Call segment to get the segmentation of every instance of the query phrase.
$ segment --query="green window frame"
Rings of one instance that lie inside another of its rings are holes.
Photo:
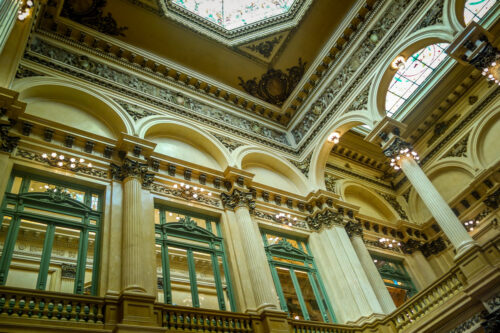
[[[198,252],[210,257],[211,265],[219,310],[225,310],[236,311],[228,263],[225,252],[221,229],[218,218],[199,213],[163,205],[155,205],[155,235],[157,248],[161,251],[161,273],[158,278],[158,289],[163,291],[164,304],[179,305],[173,304],[172,285],[169,254],[169,248],[182,249],[186,255],[192,306],[198,308],[202,307],[200,301],[200,293],[198,289],[197,272],[195,261],[195,256]],[[172,217],[168,222],[167,215],[176,215],[177,219],[172,222]],[[224,289],[223,278],[225,283]]]
[[[304,296],[304,288],[307,284],[304,279],[299,282],[298,273],[308,278],[310,289],[313,293],[315,302],[321,314],[323,321],[333,323],[337,322],[327,294],[316,265],[311,251],[306,241],[302,239],[276,232],[262,229],[261,232],[271,272],[282,310],[289,313],[289,316],[293,316],[293,312],[297,314],[294,319],[312,320]],[[287,270],[290,274],[292,284],[299,303],[299,308],[295,309],[290,309],[280,280],[280,276],[277,270]]]
[[[373,260],[384,282],[387,287],[406,290],[407,292],[405,301],[414,296],[417,292],[417,290],[404,266],[402,261],[384,256],[370,253]]]
[[[41,228],[34,231],[44,235],[39,261],[39,268],[35,288],[39,290],[46,290],[50,264],[61,264],[61,273],[65,268],[74,280],[72,293],[97,295],[98,287],[102,209],[102,191],[48,177],[14,171],[10,176],[0,213],[0,227],[3,234],[3,246],[0,250],[0,285],[6,285],[12,261],[18,257],[16,253],[20,248],[16,241],[22,241],[23,233],[30,232],[24,226],[36,226]],[[59,253],[53,253],[53,246],[60,237],[60,231],[68,233],[78,239],[76,260],[58,257]],[[86,275],[89,265],[92,272]],[[90,266],[87,260],[91,256],[92,260]],[[90,278],[87,287],[84,283]]]

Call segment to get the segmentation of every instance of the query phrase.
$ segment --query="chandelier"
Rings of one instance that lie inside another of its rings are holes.
[[[498,62],[497,59],[496,59],[492,62],[491,62],[490,66],[484,67],[482,71],[482,75],[486,76],[487,79],[500,85],[500,58]]]
[[[400,168],[400,166],[398,164],[399,160],[403,157],[411,157],[415,160],[417,161],[420,159],[418,155],[414,150],[410,150],[410,148],[405,148],[400,150],[398,155],[391,159],[391,163],[390,164],[395,170],[399,170]]]
[[[470,220],[463,223],[463,224],[467,231],[468,230],[470,232],[474,231],[474,228],[479,225],[480,222],[477,220]]]
[[[379,241],[382,244],[386,247],[391,248],[395,247],[396,246],[401,246],[401,243],[396,240],[387,238],[380,238]]]
[[[30,15],[31,9],[34,5],[34,3],[32,0],[28,0],[26,1],[22,1],[18,11],[18,20],[23,21]]]
[[[297,222],[297,218],[296,217],[292,217],[290,214],[286,214],[282,212],[279,212],[281,213],[277,213],[274,217],[274,220],[279,223],[285,224],[289,226],[293,226]]]

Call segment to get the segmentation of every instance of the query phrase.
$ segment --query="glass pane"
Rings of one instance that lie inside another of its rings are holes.
[[[163,276],[162,255],[162,250],[161,252],[162,247],[159,243],[155,245],[156,265],[157,287],[157,302],[163,303],[165,302],[164,293]]]
[[[226,310],[230,310],[230,304],[229,291],[225,274],[224,268],[223,261],[222,257],[217,257],[218,263],[218,267],[220,274],[221,281],[223,290],[223,294],[226,308]]]
[[[165,214],[166,220],[167,223],[174,222],[179,222],[179,219],[185,217],[185,215],[176,213],[168,212],[168,210]]]
[[[273,256],[273,258],[271,259],[278,261],[293,264],[303,266],[306,264],[302,261],[295,260],[282,258],[281,257]]]
[[[0,226],[0,258],[3,253],[4,246],[6,239],[9,227],[10,227],[12,220],[13,219],[9,216],[4,216]]]
[[[317,288],[319,289],[319,293],[321,298],[321,301],[323,305],[324,310],[325,309],[328,320],[328,322],[333,323],[333,320],[328,309],[329,309],[325,296],[322,291],[321,289],[321,285],[319,284],[319,280],[317,275],[316,273],[312,273],[312,275],[316,284]]]
[[[80,232],[79,230],[60,227],[56,227],[54,233],[54,238],[52,248],[50,255],[50,261],[47,281],[46,290],[63,292],[68,293],[73,293],[75,284],[77,257],[70,257],[70,248],[74,248],[78,251]]]
[[[55,189],[56,187],[55,185],[44,182],[42,182],[34,180],[30,180],[28,188],[28,192],[45,192],[49,189]],[[69,193],[71,198],[82,203],[84,203],[85,196],[85,192],[74,189],[63,187],[65,191]]]
[[[291,278],[290,272],[287,268],[276,267],[281,286],[286,304],[291,317],[295,319],[299,319],[303,320],[304,318],[301,310],[299,301]]]
[[[10,193],[18,194],[19,193],[22,181],[22,178],[17,176],[14,179]]]
[[[155,224],[160,224],[160,210],[158,209],[154,209],[154,218]]]
[[[301,291],[304,302],[307,308],[307,311],[310,317],[310,320],[315,321],[323,321],[323,317],[318,304],[311,285],[307,272],[304,272],[295,270],[295,272]]]
[[[468,24],[472,21],[478,22],[489,10],[494,4],[495,4],[496,0],[467,0],[465,6],[464,15],[465,23]]]
[[[194,251],[193,255],[195,263],[196,277],[198,289],[198,294],[199,298],[200,308],[219,309],[219,305],[217,296],[217,292],[216,288],[211,255],[207,253]]]
[[[18,235],[14,247],[14,251],[7,278],[6,285],[8,286],[35,289],[40,267],[47,226],[44,224],[26,220],[21,220]]]
[[[98,210],[99,208],[99,195],[95,194],[92,194],[91,197],[91,209],[94,210]]]
[[[82,217],[80,216],[74,216],[66,214],[54,212],[51,211],[38,209],[30,207],[24,207],[24,211],[52,217],[54,217],[71,221],[78,222],[82,222]]]
[[[95,258],[96,232],[89,232],[88,239],[88,243],[86,261],[84,277],[84,294],[90,295],[92,292],[92,283],[94,263]]]
[[[174,305],[188,306],[192,307],[193,306],[192,302],[188,263],[187,258],[187,250],[168,246],[169,259],[169,263],[171,283],[172,303]]]
[[[209,247],[209,243],[188,239],[182,237],[178,237],[167,235],[167,239],[170,241],[175,241],[180,242],[186,244],[199,245],[197,246]]]

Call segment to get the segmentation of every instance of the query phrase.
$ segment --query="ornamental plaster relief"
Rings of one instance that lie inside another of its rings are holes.
[[[25,58],[66,72],[72,68],[85,71],[85,75],[81,72],[75,73],[78,77],[99,85],[119,87],[119,91],[131,94],[146,101],[161,106],[167,106],[170,111],[191,116],[196,115],[217,122],[220,127],[220,122],[237,129],[257,135],[281,145],[291,146],[285,133],[268,127],[257,121],[250,120],[212,107],[180,93],[146,81],[126,72],[120,71],[82,55],[78,55],[50,44],[39,38],[35,38],[32,42]],[[39,58],[39,55],[50,58],[52,61]],[[54,60],[67,66],[60,67]],[[90,73],[95,76],[87,75]]]

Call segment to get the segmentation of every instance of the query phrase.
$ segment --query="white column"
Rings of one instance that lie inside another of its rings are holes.
[[[19,6],[20,2],[19,0],[5,0],[0,2],[0,54],[2,51],[4,46],[17,19]]]
[[[395,305],[378,271],[369,252],[366,247],[361,236],[354,233],[351,237],[351,242],[371,285],[384,312],[384,313],[388,314],[396,309]]]
[[[413,158],[401,157],[400,166],[404,173],[419,195],[435,219],[455,248],[457,252],[457,256],[459,256],[477,244],[467,232],[446,202],[420,167]]]
[[[422,290],[432,283],[437,279],[437,276],[429,263],[423,255],[421,251],[415,249],[411,255],[407,255],[404,260],[405,266],[410,273],[412,277],[412,279],[415,283],[418,289]]]
[[[248,206],[243,203],[239,203],[235,208],[235,214],[238,224],[241,242],[245,255],[249,277],[254,292],[255,302],[257,306],[257,311],[268,308],[273,309],[278,309],[278,299],[264,247],[264,245],[257,226],[251,218]]]
[[[144,250],[149,248],[142,245],[143,237],[143,232],[141,224],[142,216],[142,210],[141,205],[142,201],[141,194],[142,189],[140,177],[136,176],[129,176],[123,180],[123,229],[122,233],[123,237],[122,242],[122,290],[127,291],[146,293],[146,277],[142,269],[142,263],[144,259],[148,255]]]

